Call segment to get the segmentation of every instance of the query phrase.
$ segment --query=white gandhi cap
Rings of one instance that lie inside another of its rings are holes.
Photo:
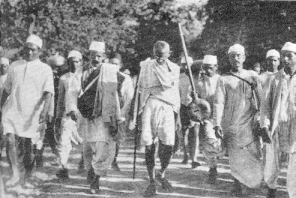
[[[290,42],[286,42],[282,49],[280,50],[284,51],[288,51],[295,52],[296,54],[296,44]]]
[[[31,43],[36,45],[40,48],[42,48],[42,39],[38,36],[33,34],[31,35],[27,38],[26,43]]]
[[[217,65],[217,56],[211,55],[205,55],[203,60],[203,64]]]
[[[6,57],[1,57],[0,62],[2,64],[9,65],[9,59],[5,58]]]
[[[235,44],[231,46],[228,51],[228,54],[232,52],[237,52],[238,53],[245,54],[245,49],[242,45],[238,44]]]
[[[89,50],[96,51],[100,53],[105,53],[105,44],[106,43],[102,42],[93,41],[90,45]]]
[[[192,64],[193,62],[193,61],[192,57],[188,57],[188,64]],[[181,62],[182,64],[186,63],[185,57],[182,57]]]
[[[81,60],[82,60],[82,54],[80,52],[76,50],[71,50],[73,51],[70,51],[68,55],[68,59],[73,57],[78,58]]]
[[[277,50],[273,49],[272,49],[268,51],[266,55],[266,58],[274,56],[272,57],[275,57],[280,58],[280,54]]]

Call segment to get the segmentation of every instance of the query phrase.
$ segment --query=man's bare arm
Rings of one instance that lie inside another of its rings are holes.
[[[44,92],[43,97],[42,97],[44,101],[44,106],[42,111],[41,112],[39,120],[39,123],[42,123],[46,121],[46,119],[49,109],[51,101],[52,93],[48,92]]]

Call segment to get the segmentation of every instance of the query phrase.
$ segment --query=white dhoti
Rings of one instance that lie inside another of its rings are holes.
[[[290,198],[295,198],[296,196],[296,164],[296,153],[291,153],[293,154],[289,154],[289,159],[287,175],[287,187],[288,193]]]
[[[279,149],[276,145],[276,142],[272,142],[271,144],[266,144],[266,162],[264,172],[264,179],[266,182],[269,188],[274,189],[276,189],[277,181],[281,171],[282,163],[282,156],[287,154]],[[296,197],[296,166],[296,152],[289,154],[288,166],[287,175],[287,189],[289,196],[289,197],[293,198]]]
[[[175,122],[174,113],[172,105],[158,99],[151,97],[149,97],[144,108],[142,115],[142,135],[141,139],[142,145],[150,145],[157,142],[157,138],[165,145],[175,145]]]
[[[254,188],[259,187],[261,182],[263,178],[263,167],[260,158],[260,153],[257,148],[257,143],[254,141],[252,142],[246,146],[241,148],[241,147],[230,146],[228,147],[229,151],[229,163],[231,171],[231,174],[239,181],[247,186],[251,188]]]
[[[266,144],[265,162],[264,173],[264,179],[270,189],[276,189],[277,180],[279,175],[281,171],[281,157],[280,157],[282,153],[276,145],[276,142],[274,141],[270,144]]]

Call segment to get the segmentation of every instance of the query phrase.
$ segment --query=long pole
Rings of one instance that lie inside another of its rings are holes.
[[[191,69],[191,67],[188,62],[188,55],[185,42],[183,33],[182,28],[180,23],[178,23],[179,29],[180,34],[183,48],[185,59],[189,75],[190,83],[192,88],[192,92],[194,92],[195,94],[196,90],[194,84],[193,77]],[[196,99],[195,97],[194,99]]]
[[[139,123],[139,117],[138,117],[140,109],[140,105],[141,93],[139,91],[139,81],[141,70],[142,69],[140,69],[137,80],[136,85],[136,87],[134,97],[134,107],[136,107],[136,115],[133,113],[134,116],[133,117],[134,121],[132,122],[136,123],[135,129],[134,142],[134,153],[133,170],[133,179],[135,179],[136,169],[136,160],[137,150],[138,142],[139,130],[139,126],[138,121]],[[138,99],[138,101],[135,100]],[[137,105],[136,103],[137,101]]]

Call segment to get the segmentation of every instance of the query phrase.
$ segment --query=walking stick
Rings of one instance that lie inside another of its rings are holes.
[[[197,98],[195,96],[196,90],[194,84],[193,77],[191,69],[191,67],[188,62],[188,55],[185,42],[183,33],[182,28],[180,23],[178,23],[180,36],[181,38],[182,45],[184,53],[186,63],[189,75],[189,78],[192,89],[193,100],[194,102]]]
[[[138,122],[138,117],[140,101],[140,93],[136,94],[138,95],[137,113],[136,122],[135,134],[134,145],[134,155],[133,170],[133,179],[135,179],[136,165],[136,156],[137,152],[138,140],[137,142],[139,133],[138,123],[139,121]]]
[[[135,127],[134,144],[134,153],[133,170],[133,179],[135,179],[136,169],[136,161],[137,149],[138,143],[139,129],[139,123],[138,125],[139,120],[138,115],[139,115],[140,107],[140,101],[141,95],[139,91],[138,90],[139,86],[138,81],[139,83],[140,74],[141,70],[140,69],[136,84],[136,88],[135,90],[133,106],[135,107],[136,104],[136,114],[135,116],[133,112],[133,122],[136,123]],[[138,99],[137,104],[134,103],[136,103],[136,99]],[[133,109],[135,108],[130,108]]]

